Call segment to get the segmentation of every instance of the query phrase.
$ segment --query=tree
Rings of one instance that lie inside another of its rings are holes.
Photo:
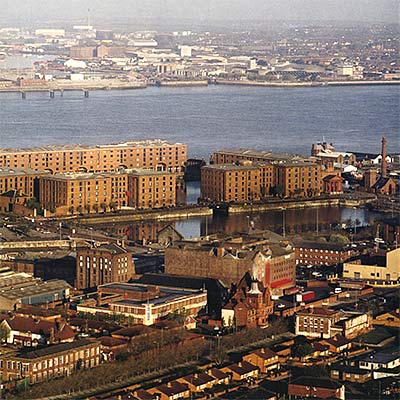
[[[83,213],[83,209],[82,205],[79,205],[77,208],[78,213],[81,214]]]
[[[311,353],[313,349],[311,345],[308,340],[304,337],[300,336],[300,337],[296,338],[296,341],[292,348],[292,356],[294,357],[298,357],[300,360]]]
[[[275,195],[281,198],[283,198],[283,197],[285,190],[284,186],[280,184],[279,184],[274,187],[273,191]]]
[[[33,210],[35,209],[39,211],[40,209],[41,211],[41,205],[39,201],[34,197],[32,197],[26,201],[26,207]]]
[[[88,214],[90,214],[91,209],[91,205],[90,204],[86,204],[85,209],[86,209]]]
[[[4,324],[0,324],[0,342],[6,342],[8,338],[10,333],[10,329]]]
[[[75,210],[74,206],[70,206],[69,208],[69,212],[72,216],[73,215]]]
[[[350,242],[348,238],[346,236],[341,234],[335,233],[336,234],[331,234],[329,237],[329,242],[334,243],[346,244]]]
[[[103,201],[100,205],[100,206],[105,214],[106,210],[107,212],[107,204],[104,202]]]

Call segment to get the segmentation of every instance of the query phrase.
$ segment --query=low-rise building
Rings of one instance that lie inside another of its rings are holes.
[[[398,284],[400,280],[400,272],[399,268],[400,262],[400,248],[388,251],[383,254],[377,253],[379,254],[362,255],[357,259],[353,261],[344,263],[343,270],[343,278],[362,280],[372,285],[377,284]]]
[[[257,378],[259,374],[259,368],[256,366],[246,361],[240,361],[242,362],[235,363],[221,369],[223,372],[231,373],[233,381],[249,381],[253,380]]]
[[[71,374],[76,370],[92,368],[100,364],[100,342],[85,339],[73,342],[53,345],[41,349],[28,352],[18,352],[14,354],[8,354],[0,355],[0,366],[2,382],[6,385],[16,381],[26,380],[28,383],[32,384],[57,377]]]
[[[217,380],[216,378],[210,375],[205,372],[201,372],[199,373],[195,373],[185,376],[176,380],[179,382],[188,385],[191,392],[201,392],[215,385]]]
[[[394,369],[400,366],[400,354],[392,354],[380,352],[373,354],[369,355],[359,360],[359,367],[362,369],[372,370],[387,369]]]
[[[83,313],[117,315],[125,316],[130,322],[136,324],[151,325],[161,318],[173,312],[180,312],[184,309],[187,316],[196,316],[199,311],[207,305],[207,292],[203,290],[180,289],[158,286],[153,286],[134,283],[111,283],[98,286],[98,306],[87,304],[78,305],[78,311]]]
[[[309,337],[328,339],[339,334],[347,338],[353,338],[368,331],[372,325],[372,320],[370,315],[362,313],[337,311],[323,307],[310,307],[310,308],[300,311],[296,314],[295,325],[295,331],[296,335],[303,335]]]
[[[6,334],[5,342],[20,347],[35,347],[39,345],[66,342],[72,342],[75,337],[75,333],[71,327],[67,324],[65,320],[61,319],[50,321],[43,319],[36,319],[32,317],[15,315],[11,314],[12,315],[0,315],[0,327]]]
[[[332,379],[345,381],[359,383],[364,383],[372,379],[372,372],[369,370],[359,368],[355,366],[352,366],[340,364],[336,364],[331,367],[330,375]]]
[[[189,385],[184,383],[181,383],[177,381],[172,381],[165,384],[147,390],[148,393],[158,395],[159,400],[174,400],[182,398],[189,398],[190,394]]]
[[[274,371],[279,369],[280,367],[279,357],[275,352],[268,348],[261,348],[243,356],[243,360],[248,362],[258,367],[261,373],[266,373],[270,371]]]
[[[38,278],[33,278],[32,275],[24,273],[16,273],[7,269],[0,270],[0,310],[8,311],[16,309],[21,305],[47,304],[55,302],[60,302],[69,297],[71,286],[63,280],[53,280],[43,281]]]
[[[327,378],[305,377],[300,377],[289,383],[288,388],[288,394],[294,398],[305,398],[312,397],[316,398],[323,399],[333,398],[343,400],[345,399],[345,386],[337,381]]]

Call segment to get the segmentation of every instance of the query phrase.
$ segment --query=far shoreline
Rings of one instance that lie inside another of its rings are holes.
[[[337,81],[315,82],[264,82],[245,80],[230,80],[216,79],[212,80],[174,81],[164,81],[145,83],[147,82],[129,83],[124,84],[118,83],[106,83],[102,82],[97,84],[77,84],[69,85],[51,84],[40,86],[21,86],[0,87],[0,93],[49,92],[87,91],[118,90],[130,90],[145,89],[149,87],[171,88],[194,87],[206,87],[214,85],[229,86],[241,86],[263,88],[319,88],[341,86],[347,87],[360,86],[395,86],[400,84],[400,80],[384,81],[370,80],[372,81]]]

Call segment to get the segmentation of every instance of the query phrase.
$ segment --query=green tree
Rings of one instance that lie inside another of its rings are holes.
[[[335,233],[329,236],[329,242],[334,243],[347,244],[350,242],[347,236],[341,234]]]
[[[309,341],[304,337],[300,336],[301,337],[296,338],[296,341],[292,348],[292,356],[301,359],[311,353],[313,349]]]
[[[39,201],[34,197],[32,197],[26,201],[26,207],[33,210],[34,209],[39,210],[37,211],[41,210],[41,205]]]

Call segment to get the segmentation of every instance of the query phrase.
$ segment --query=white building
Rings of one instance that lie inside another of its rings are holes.
[[[192,55],[192,48],[190,46],[182,45],[184,46],[180,46],[180,54],[182,58],[189,57],[193,56]]]
[[[61,37],[64,37],[65,35],[65,30],[63,29],[56,29],[44,28],[42,29],[36,29],[35,31],[35,35],[38,36]]]

